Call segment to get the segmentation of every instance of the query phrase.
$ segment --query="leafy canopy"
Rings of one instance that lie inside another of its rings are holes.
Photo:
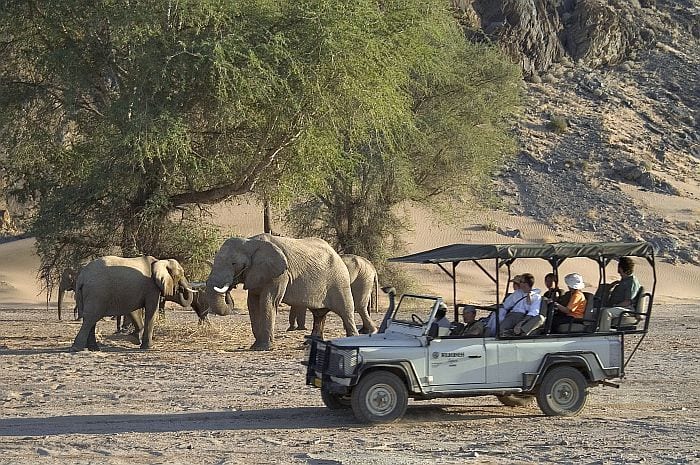
[[[457,50],[464,45],[444,2],[435,0],[336,1],[322,0],[165,0],[131,1],[46,0],[33,2],[9,0],[0,5],[0,45],[4,59],[0,64],[0,125],[3,174],[13,195],[36,206],[29,231],[37,237],[45,275],[69,263],[121,249],[121,253],[168,253],[159,241],[167,228],[196,228],[196,222],[183,223],[173,212],[192,218],[192,206],[218,202],[253,190],[287,197],[324,186],[328,173],[345,172],[357,162],[352,147],[399,150],[407,132],[416,133],[415,96],[436,64],[445,68],[441,50]],[[195,244],[212,237],[209,231],[189,234]]]

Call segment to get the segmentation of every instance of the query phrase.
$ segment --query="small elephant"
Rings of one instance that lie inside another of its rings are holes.
[[[373,308],[376,312],[378,296],[378,274],[371,262],[365,258],[354,254],[340,254],[341,258],[347,267],[350,277],[354,309],[360,316],[363,322],[362,333],[375,333],[378,329],[369,316]],[[288,331],[305,329],[306,313],[306,308],[300,307],[291,307],[289,314],[289,326]],[[323,328],[325,321],[318,321],[314,320],[314,328],[320,330],[319,336],[322,336]]]
[[[58,293],[58,319],[62,320],[62,311],[64,296],[66,291],[75,291],[76,279],[79,272],[78,268],[69,267],[65,269],[61,274]],[[78,320],[78,315],[77,302],[74,308],[74,319]]]
[[[215,256],[211,272],[207,280],[206,291],[212,311],[221,315],[226,314],[225,295],[231,288],[242,282],[248,293],[247,303],[255,342],[251,348],[255,350],[271,350],[274,340],[274,322],[278,305],[283,302],[293,307],[308,308],[320,318],[331,310],[341,317],[347,335],[357,335],[355,324],[349,273],[341,258],[326,241],[318,238],[295,239],[262,234],[248,238],[229,238],[222,246]]]
[[[193,294],[180,263],[173,259],[159,260],[150,256],[127,258],[107,256],[95,260],[84,266],[77,278],[75,290],[79,313],[84,320],[70,351],[88,350],[99,350],[95,335],[95,324],[105,316],[126,315],[142,308],[145,314],[141,344],[141,349],[148,349],[152,344],[154,314],[158,309],[161,297],[187,307],[191,304]]]

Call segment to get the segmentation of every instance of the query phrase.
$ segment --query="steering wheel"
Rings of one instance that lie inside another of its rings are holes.
[[[416,314],[414,312],[411,316],[413,322],[422,326],[423,324],[424,326],[424,321]]]

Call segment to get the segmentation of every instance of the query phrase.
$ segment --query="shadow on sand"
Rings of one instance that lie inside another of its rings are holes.
[[[76,415],[28,418],[6,418],[0,420],[0,436],[44,436],[70,434],[109,434],[139,432],[154,433],[192,431],[281,429],[286,430],[339,428],[344,427],[361,426],[354,418],[350,410],[333,412],[323,407],[298,407],[291,408],[266,409],[242,411],[215,411],[188,413],[148,414]],[[402,423],[416,423],[440,421],[465,421],[498,418],[496,417],[517,419],[533,417],[538,415],[504,415],[498,412],[503,406],[471,408],[466,411],[462,408],[446,410],[444,405],[410,405]]]

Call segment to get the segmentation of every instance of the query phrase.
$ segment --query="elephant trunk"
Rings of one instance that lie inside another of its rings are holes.
[[[58,297],[58,319],[61,320],[62,318],[62,309],[65,290],[65,289],[61,287],[59,288]]]
[[[178,285],[178,289],[176,293],[175,300],[177,303],[183,307],[190,307],[194,298],[194,293],[190,287],[188,281],[184,277],[179,280]]]
[[[216,314],[222,316],[228,315],[232,313],[234,303],[229,291],[228,290],[223,293],[220,293],[208,287],[206,288],[206,299],[209,305],[210,310]]]

